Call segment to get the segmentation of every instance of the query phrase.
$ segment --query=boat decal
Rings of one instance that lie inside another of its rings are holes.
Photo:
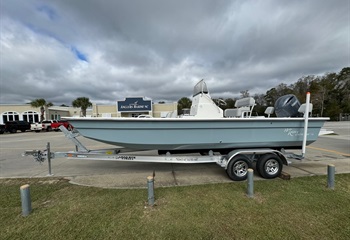
[[[116,159],[119,160],[134,160],[137,158],[134,156],[120,155],[121,156],[116,156]]]
[[[175,157],[176,161],[183,161],[181,162],[190,161],[188,162],[194,161],[198,161],[198,157],[176,157],[176,159]]]
[[[288,136],[294,137],[297,136],[302,136],[304,135],[303,132],[299,131],[300,130],[295,130],[292,128],[285,128],[284,131],[287,135]],[[307,135],[310,136],[308,135],[312,136],[315,134],[311,133],[308,132]]]
[[[75,158],[88,158],[88,156],[87,155],[77,154],[69,153],[65,155],[66,157]]]

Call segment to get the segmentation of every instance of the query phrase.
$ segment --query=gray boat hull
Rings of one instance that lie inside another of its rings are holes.
[[[178,118],[174,119],[168,118],[66,118],[82,136],[101,142],[131,149],[158,150],[211,150],[249,148],[301,148],[303,140],[304,130],[304,118],[231,118],[209,119],[187,118]],[[317,140],[320,130],[324,123],[329,118],[309,118],[308,126],[307,145]]]

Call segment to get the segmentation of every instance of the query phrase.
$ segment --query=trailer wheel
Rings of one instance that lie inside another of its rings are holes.
[[[267,179],[270,179],[278,177],[281,173],[283,166],[282,159],[281,161],[280,157],[274,154],[265,154],[260,157],[256,164],[256,169],[260,176]]]
[[[242,181],[246,179],[247,177],[248,169],[251,168],[251,163],[249,159],[246,156],[242,155],[237,155],[230,161],[227,167],[226,171],[228,175],[232,180],[237,181]]]

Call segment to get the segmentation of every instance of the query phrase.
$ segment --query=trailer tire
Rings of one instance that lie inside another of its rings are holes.
[[[252,167],[251,161],[245,156],[243,155],[238,155],[234,157],[233,158],[229,163],[227,167],[226,172],[229,177],[230,178],[235,181],[242,181],[247,179],[248,171],[248,169]]]
[[[278,155],[269,153],[270,154],[265,154],[261,156],[258,160],[256,164],[256,169],[260,176],[267,179],[270,179],[278,177],[280,175],[282,171],[283,165],[282,161]]]

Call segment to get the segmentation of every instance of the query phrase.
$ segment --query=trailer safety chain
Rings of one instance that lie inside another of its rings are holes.
[[[34,158],[36,162],[39,162],[40,164],[44,162],[45,160],[46,150],[43,151],[43,152],[39,150],[36,155],[33,155]]]

